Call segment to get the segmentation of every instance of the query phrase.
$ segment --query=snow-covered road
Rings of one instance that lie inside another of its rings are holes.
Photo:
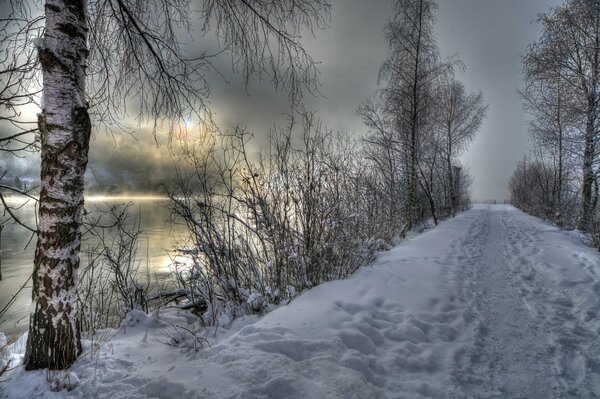
[[[456,270],[455,278],[463,278],[461,300],[465,305],[465,312],[472,317],[471,329],[475,344],[463,360],[459,358],[453,370],[455,386],[467,396],[478,397],[541,398],[571,397],[582,398],[600,397],[600,342],[598,313],[600,309],[600,257],[576,239],[511,207],[496,206],[492,207],[479,207],[464,217],[473,217],[475,221],[463,240],[458,241],[458,247],[468,254]]]
[[[204,398],[514,398],[600,398],[600,255],[583,244],[573,233],[566,233],[506,205],[479,205],[447,222],[380,255],[376,261],[347,280],[322,284],[259,320],[221,338],[205,351],[184,353],[156,341],[167,326],[152,315],[115,334],[113,341],[91,356],[83,357],[73,368],[81,382],[75,390],[58,394],[47,392],[44,373],[13,372],[6,388],[10,397],[161,398],[191,397]]]

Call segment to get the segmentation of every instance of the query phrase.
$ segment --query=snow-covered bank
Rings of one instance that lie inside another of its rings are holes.
[[[600,256],[574,238],[509,206],[479,206],[379,256],[376,261],[347,280],[324,283],[258,320],[237,320],[229,332],[222,330],[215,337],[208,335],[211,346],[199,351],[164,344],[174,333],[173,324],[186,326],[191,320],[175,312],[148,316],[134,313],[119,331],[113,331],[95,351],[91,342],[85,343],[88,351],[72,368],[79,382],[72,391],[50,392],[45,371],[27,372],[19,369],[11,373],[3,391],[11,398],[35,397],[46,398],[70,397],[83,398],[398,398],[433,397],[590,397],[600,394],[600,340],[597,333],[600,326]]]

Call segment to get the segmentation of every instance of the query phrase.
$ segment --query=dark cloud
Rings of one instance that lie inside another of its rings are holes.
[[[517,89],[522,86],[521,58],[527,47],[537,36],[539,28],[535,22],[537,15],[560,3],[560,0],[439,0],[439,11],[437,24],[438,42],[444,58],[457,54],[466,64],[466,71],[459,75],[471,91],[482,91],[489,106],[488,116],[477,139],[462,158],[474,176],[473,195],[476,200],[492,199],[503,200],[508,197],[507,181],[518,161],[528,149],[527,118],[522,111]],[[317,37],[305,39],[306,47],[316,59],[322,62],[320,66],[323,97],[309,97],[304,100],[308,108],[316,110],[325,124],[335,130],[363,133],[364,128],[355,113],[357,106],[376,89],[378,70],[386,55],[386,47],[383,36],[383,26],[391,14],[393,0],[362,1],[358,0],[334,0],[331,25],[327,30],[315,32]],[[260,139],[273,124],[283,120],[282,114],[287,112],[284,95],[277,94],[266,84],[252,84],[249,95],[245,94],[243,86],[237,84],[234,76],[232,85],[219,85],[214,88],[212,100],[219,121],[226,125],[240,124],[256,132]]]
[[[474,194],[475,199],[503,199],[507,197],[506,183],[516,163],[527,149],[526,119],[516,89],[521,86],[520,59],[528,44],[535,39],[539,28],[533,22],[537,15],[560,1],[553,0],[438,0],[440,8],[437,27],[438,40],[442,53],[446,56],[458,53],[468,68],[461,76],[471,91],[482,91],[490,108],[480,135],[463,158],[475,177]],[[355,113],[357,106],[376,89],[378,70],[386,55],[383,27],[392,10],[393,0],[334,0],[330,27],[304,38],[304,43],[314,59],[320,61],[321,96],[305,96],[306,109],[318,111],[323,123],[334,130],[343,130],[351,134],[362,134],[364,128]],[[172,177],[173,162],[165,145],[157,147],[150,132],[141,128],[136,140],[123,134],[114,138],[98,132],[92,144],[88,176],[90,183],[97,190],[124,187],[129,190],[152,191]],[[290,111],[286,93],[276,93],[269,81],[253,82],[247,90],[241,76],[233,72],[230,60],[225,57],[214,62],[226,79],[213,72],[207,75],[212,87],[210,102],[217,121],[224,130],[239,125],[255,133],[254,148],[262,147],[269,130],[276,124],[285,123],[285,114]],[[193,46],[197,50],[215,47],[214,39],[199,36]],[[36,163],[29,160],[15,163],[23,173],[37,173]],[[158,138],[164,143],[164,135]]]

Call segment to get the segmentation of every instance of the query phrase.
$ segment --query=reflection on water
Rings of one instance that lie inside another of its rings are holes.
[[[170,269],[171,258],[169,254],[174,248],[176,242],[182,242],[186,236],[185,226],[169,223],[169,211],[165,207],[166,199],[157,197],[119,197],[115,198],[105,197],[86,197],[86,209],[92,216],[100,214],[99,210],[106,210],[113,206],[130,202],[128,224],[139,223],[141,232],[139,239],[137,255],[141,267],[145,269],[147,264],[152,276],[164,276]],[[4,306],[27,279],[32,272],[35,247],[35,239],[28,230],[8,220],[4,226],[2,233],[1,248],[2,261],[1,266],[3,279],[0,283],[0,310]],[[26,289],[21,292],[0,326],[0,331],[9,333],[27,328],[31,294],[31,282]],[[35,227],[35,215],[33,203],[27,203],[16,212],[21,220],[30,226]],[[99,242],[97,237],[85,233],[82,242],[81,264],[84,268],[86,261],[86,249],[96,246]]]

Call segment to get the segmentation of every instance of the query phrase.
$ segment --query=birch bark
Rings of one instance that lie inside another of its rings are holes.
[[[69,367],[81,352],[80,333],[77,319],[76,276],[78,267],[81,238],[80,228],[83,210],[84,173],[86,168],[91,126],[85,94],[85,70],[88,56],[86,6],[85,0],[46,0],[45,5],[46,24],[44,37],[38,44],[38,53],[43,75],[43,98],[44,108],[38,116],[39,129],[41,133],[41,189],[39,205],[39,220],[33,277],[32,309],[31,313],[25,365],[27,369],[47,368],[52,369],[63,369]]]

